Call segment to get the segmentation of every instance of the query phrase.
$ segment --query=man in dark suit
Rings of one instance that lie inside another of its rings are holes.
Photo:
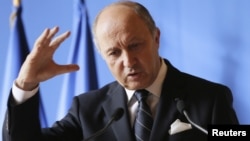
[[[4,140],[19,141],[79,141],[87,138],[103,128],[111,118],[113,113],[119,108],[123,109],[124,113],[121,118],[111,124],[104,133],[95,138],[97,141],[133,141],[139,138],[134,131],[134,126],[138,102],[134,95],[135,90],[146,89],[150,93],[146,102],[149,106],[153,120],[153,125],[148,140],[155,141],[180,141],[185,140],[200,141],[207,140],[207,135],[190,125],[186,117],[177,110],[176,103],[180,100],[184,101],[191,120],[206,129],[209,124],[238,124],[238,120],[232,105],[233,98],[230,89],[225,86],[208,81],[182,72],[178,70],[167,60],[159,56],[160,30],[156,27],[154,22],[147,9],[138,3],[129,1],[125,1],[112,4],[103,9],[97,17],[93,27],[94,38],[98,49],[117,81],[111,83],[99,89],[85,93],[75,97],[68,113],[62,120],[56,122],[52,127],[41,129],[39,118],[39,95],[37,91],[39,83],[60,74],[75,71],[80,68],[76,65],[59,65],[54,62],[52,58],[55,51],[62,42],[70,35],[68,31],[51,40],[58,31],[58,27],[51,29],[46,29],[36,41],[33,49],[25,61],[15,82],[12,88],[8,102],[8,108],[3,129]]]

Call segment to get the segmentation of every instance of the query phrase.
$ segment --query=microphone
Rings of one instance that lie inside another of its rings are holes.
[[[108,122],[105,127],[98,131],[94,134],[82,141],[90,141],[90,140],[95,138],[103,134],[107,129],[113,122],[113,121],[117,121],[118,120],[123,116],[124,110],[121,108],[120,108],[116,109],[116,110],[113,114]]]
[[[190,119],[188,113],[187,113],[185,104],[183,100],[177,99],[176,98],[177,103],[177,107],[178,111],[186,117],[186,118],[191,124],[192,125],[197,128],[197,129],[201,131],[207,135],[208,135],[208,131],[195,123]]]

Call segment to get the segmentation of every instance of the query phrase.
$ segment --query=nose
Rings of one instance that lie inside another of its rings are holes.
[[[127,52],[123,54],[123,63],[124,67],[128,67],[129,68],[133,67],[136,63],[136,58],[138,57],[134,54],[129,52]]]

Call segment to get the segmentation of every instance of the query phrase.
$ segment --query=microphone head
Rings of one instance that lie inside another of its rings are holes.
[[[185,109],[185,104],[183,100],[177,100],[177,108],[180,113],[183,114],[183,112]]]
[[[116,110],[112,116],[116,122],[118,120],[123,116],[124,110],[122,108],[120,108],[116,109]]]

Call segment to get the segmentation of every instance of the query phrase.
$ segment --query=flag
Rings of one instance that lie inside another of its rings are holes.
[[[73,9],[74,9],[73,14],[72,40],[69,54],[68,63],[78,64],[80,67],[79,71],[66,74],[65,75],[62,85],[62,90],[60,95],[61,95],[59,103],[59,109],[57,118],[60,119],[66,114],[74,96],[84,92],[98,88],[98,82],[97,78],[95,58],[94,51],[94,46],[91,32],[88,21],[88,17],[87,10],[85,5],[84,0],[74,0]]]
[[[2,67],[5,69],[4,72],[3,88],[1,92],[1,106],[0,113],[1,111],[0,121],[1,119],[0,127],[2,127],[3,122],[4,118],[3,114],[4,115],[7,109],[7,101],[10,91],[11,88],[14,81],[17,77],[21,66],[29,52],[29,49],[25,33],[24,25],[22,19],[22,7],[20,1],[21,0],[13,0],[13,11],[11,15],[10,21],[10,25],[11,27],[10,32],[9,45],[7,51],[7,56],[6,60],[5,67]],[[47,126],[47,122],[46,120],[45,113],[41,100],[40,105],[40,113],[42,126]],[[3,129],[1,128],[0,128],[1,131]]]

